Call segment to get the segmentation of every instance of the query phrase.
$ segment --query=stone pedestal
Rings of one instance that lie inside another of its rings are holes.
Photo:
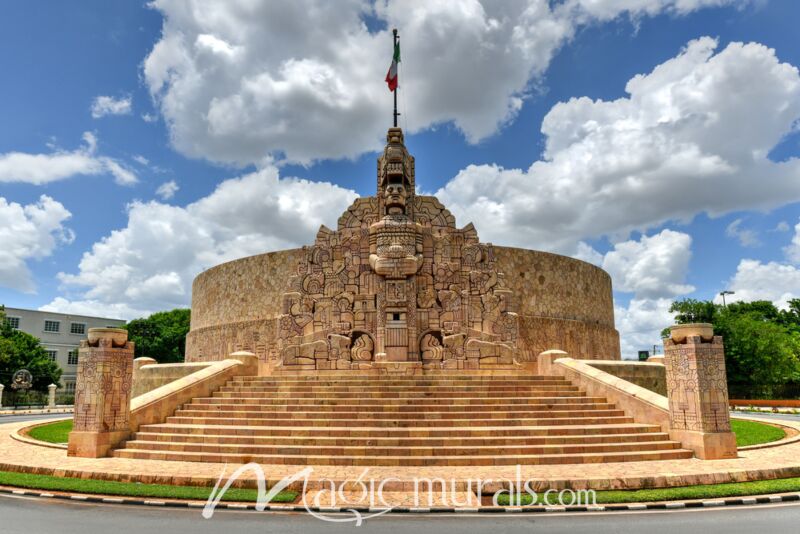
[[[56,404],[55,402],[55,398],[57,387],[55,384],[50,384],[48,387],[48,407],[51,408],[55,408]]]
[[[107,456],[111,449],[129,436],[130,399],[132,382],[134,343],[127,341],[127,331],[121,329],[103,328],[89,330],[88,338],[80,344],[75,397],[74,428],[69,437],[68,455],[94,458]]]
[[[670,338],[664,340],[664,348],[670,419],[670,436],[695,452],[698,458],[705,459],[737,458],[735,435],[731,432],[723,342],[721,336],[714,336],[711,325],[701,325],[674,327]]]

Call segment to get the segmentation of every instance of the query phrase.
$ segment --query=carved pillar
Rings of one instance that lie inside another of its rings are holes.
[[[55,397],[57,386],[54,384],[50,384],[48,387],[48,407],[50,408],[54,408],[56,404],[55,403]]]
[[[109,451],[129,436],[130,399],[132,382],[134,343],[127,341],[127,330],[111,328],[89,329],[88,338],[80,344],[75,397],[74,428],[69,437],[68,455],[94,458],[106,456]]]
[[[709,324],[672,326],[670,338],[664,340],[666,375],[670,416],[670,436],[692,450],[700,459],[714,459],[733,458],[737,456],[735,435],[731,433],[723,342],[721,336],[713,336],[713,327]]]

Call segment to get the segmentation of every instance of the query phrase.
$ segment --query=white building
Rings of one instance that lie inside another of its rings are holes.
[[[100,327],[117,327],[125,324],[124,320],[57,313],[6,307],[5,311],[7,319],[11,327],[32,335],[38,338],[52,360],[58,363],[62,370],[61,385],[65,393],[74,393],[77,369],[78,355],[78,349],[81,340],[85,339],[89,328]]]

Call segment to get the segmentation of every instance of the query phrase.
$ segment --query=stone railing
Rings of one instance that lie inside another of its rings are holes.
[[[670,338],[665,339],[664,373],[667,386],[667,396],[660,395],[604,370],[597,362],[573,360],[566,352],[553,350],[541,353],[537,359],[538,374],[564,376],[592,396],[603,396],[617,405],[638,422],[657,424],[670,433],[670,438],[681,442],[683,446],[692,450],[699,459],[733,458],[737,456],[735,435],[731,432],[723,345],[721,337],[713,335],[712,325],[679,325],[672,328]],[[628,363],[617,368],[632,367]],[[605,368],[613,370],[613,366]]]
[[[541,353],[538,358],[539,374],[565,377],[590,396],[604,397],[618,406],[637,421],[660,425],[663,431],[669,431],[669,410],[667,398],[654,392],[597,368],[583,361],[570,358],[566,352],[552,350]]]
[[[133,380],[131,397],[135,398],[201,370],[212,365],[212,362],[158,364],[153,358],[142,357],[134,360]]]
[[[667,396],[666,370],[662,357],[661,362],[649,360],[645,362],[630,360],[579,360],[584,363],[627,381],[664,396]]]
[[[258,361],[255,355],[248,353],[234,353],[229,359],[212,363],[152,390],[131,400],[133,376],[133,343],[127,340],[127,331],[120,329],[90,329],[88,339],[83,341],[80,346],[75,401],[74,430],[69,434],[68,455],[94,458],[106,456],[143,424],[161,422],[183,404],[197,396],[208,396],[235,376],[250,376],[258,374]]]

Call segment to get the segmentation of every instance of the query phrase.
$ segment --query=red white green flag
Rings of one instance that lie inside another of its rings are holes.
[[[385,79],[388,85],[389,91],[395,91],[398,85],[398,64],[400,61],[400,47],[399,42],[395,44],[393,59],[390,67]]]

